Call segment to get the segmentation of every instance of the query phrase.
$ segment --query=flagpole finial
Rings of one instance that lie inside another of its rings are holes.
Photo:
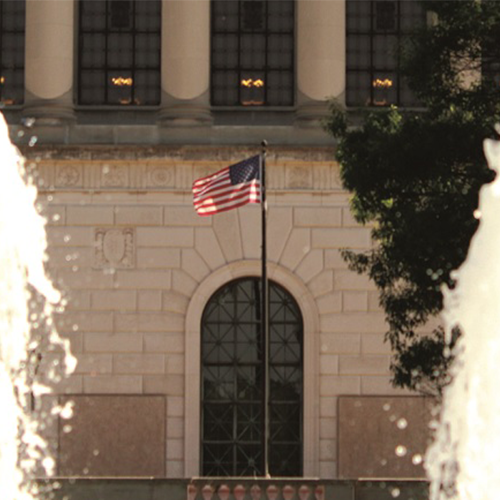
[[[268,144],[267,140],[263,139],[265,140],[262,140],[261,145],[263,149],[267,148]]]

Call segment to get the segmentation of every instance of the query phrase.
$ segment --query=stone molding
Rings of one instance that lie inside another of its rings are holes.
[[[219,161],[208,160],[204,161],[194,161],[163,159],[126,161],[110,159],[97,161],[75,160],[41,160],[33,163],[37,186],[40,191],[130,191],[158,191],[181,192],[190,191],[194,180],[226,167],[237,160]],[[338,164],[334,161],[273,160],[267,162],[267,184],[269,189],[277,191],[319,191],[323,193],[331,191],[342,192]]]

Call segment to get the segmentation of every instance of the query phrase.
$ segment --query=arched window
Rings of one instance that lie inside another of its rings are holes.
[[[260,280],[256,278],[244,278],[225,285],[212,296],[204,310],[201,326],[201,473],[205,476],[259,476],[263,474],[263,418],[264,412],[263,389],[263,348],[260,317]],[[297,303],[287,291],[276,283],[269,282],[270,361],[269,371],[270,381],[270,422],[269,470],[272,476],[302,476],[303,366],[303,319]]]

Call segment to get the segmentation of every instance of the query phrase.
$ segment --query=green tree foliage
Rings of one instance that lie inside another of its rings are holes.
[[[377,287],[389,327],[386,337],[393,351],[392,368],[394,385],[438,394],[447,380],[446,372],[450,359],[443,329],[437,328],[430,334],[421,335],[418,330],[443,308],[442,286],[454,287],[453,272],[465,259],[470,241],[479,224],[477,210],[480,187],[495,177],[487,166],[482,149],[483,140],[494,135],[494,124],[500,120],[500,86],[486,73],[480,78],[481,64],[500,61],[500,2],[468,0],[448,1],[424,2],[426,9],[435,13],[437,21],[414,35],[401,50],[402,69],[410,86],[423,104],[423,111],[413,112],[389,108],[373,110],[365,115],[360,126],[352,126],[349,113],[334,105],[327,127],[337,140],[337,158],[341,166],[341,176],[344,187],[351,192],[352,211],[358,222],[372,225],[373,250],[361,253],[345,250],[342,255],[354,271],[368,274]]]

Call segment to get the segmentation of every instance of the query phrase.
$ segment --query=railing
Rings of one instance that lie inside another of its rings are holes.
[[[311,478],[274,478],[268,479],[254,478],[204,478],[182,479],[136,478],[54,478],[37,480],[39,491],[36,495],[37,500],[124,500],[428,500],[428,483],[423,480],[322,480]]]

